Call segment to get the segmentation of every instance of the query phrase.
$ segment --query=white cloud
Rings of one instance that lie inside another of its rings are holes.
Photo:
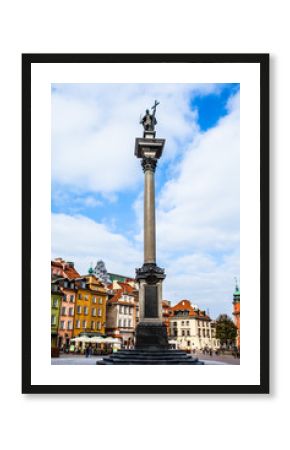
[[[239,274],[239,251],[237,250],[223,256],[222,260],[218,260],[214,257],[203,252],[195,253],[190,253],[184,256],[168,259],[166,269],[167,277],[164,282],[164,296],[174,304],[181,299],[188,299],[199,306],[202,309],[209,309],[211,315],[214,319],[219,313],[224,312],[231,314],[232,306],[232,298],[234,283],[234,275]]]
[[[240,184],[239,169],[239,109],[236,95],[236,106],[229,115],[221,119],[216,127],[200,135],[189,148],[182,159],[178,168],[179,174],[175,179],[171,179],[164,187],[158,200],[157,218],[158,224],[158,237],[159,249],[168,253],[168,249],[173,248],[174,252],[201,249],[205,251],[230,250],[239,244],[239,188]]]
[[[156,98],[161,102],[158,111],[158,136],[166,136],[167,142],[164,158],[172,158],[181,149],[181,144],[186,142],[198,128],[196,121],[197,115],[190,109],[189,100],[189,95],[204,93],[215,92],[219,89],[216,85],[205,84],[199,85],[142,84],[98,85],[71,85],[55,85],[52,97],[52,171],[53,181],[76,189],[107,193],[135,187],[137,182],[142,180],[138,162],[133,155],[135,137],[142,135],[142,129],[139,123],[139,115],[145,113],[144,108],[151,106]]]
[[[76,216],[72,216],[64,214],[52,214],[52,258],[60,256],[68,260],[75,262],[76,269],[82,274],[86,274],[91,262],[95,262],[100,259],[104,259],[109,271],[125,274],[130,276],[134,276],[136,267],[140,265],[140,261],[142,254],[123,236],[117,233],[110,232],[105,225],[96,222],[86,217],[80,215]]]

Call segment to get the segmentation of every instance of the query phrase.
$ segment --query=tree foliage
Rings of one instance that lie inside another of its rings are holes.
[[[232,320],[229,316],[225,314],[222,314],[217,318],[216,323],[216,335],[217,339],[220,339],[221,344],[227,344],[225,345],[234,344],[235,340],[237,335],[237,328]]]

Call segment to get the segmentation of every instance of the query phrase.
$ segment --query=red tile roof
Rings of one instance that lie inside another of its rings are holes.
[[[192,306],[190,301],[185,299],[183,300],[182,300],[177,304],[171,307],[170,308],[171,311],[189,311],[189,316],[193,316],[210,320],[209,316],[206,315],[205,311],[197,310],[195,310]]]
[[[58,274],[62,276],[62,277],[66,277],[70,279],[76,278],[80,277],[80,275],[73,266],[73,264],[71,263],[69,263],[63,260],[54,260],[52,261],[51,262],[51,268],[54,269],[60,269],[61,274]]]
[[[63,270],[64,274],[64,275],[70,279],[76,278],[80,277],[80,275],[74,268],[70,267]]]
[[[135,288],[130,285],[126,283],[121,282],[117,282],[120,287],[121,288],[113,289],[114,295],[113,297],[109,299],[108,303],[115,303],[117,302],[128,303],[124,300],[120,300],[123,294],[128,295],[126,294],[130,294],[132,295],[137,292]],[[113,288],[113,285],[109,285],[108,288],[111,289]]]

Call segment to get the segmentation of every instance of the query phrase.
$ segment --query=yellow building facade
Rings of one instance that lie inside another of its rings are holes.
[[[105,335],[106,317],[106,312],[107,294],[106,289],[100,280],[93,275],[89,275],[76,280],[77,291],[75,307],[74,322],[74,337],[85,334],[89,336],[100,335]]]

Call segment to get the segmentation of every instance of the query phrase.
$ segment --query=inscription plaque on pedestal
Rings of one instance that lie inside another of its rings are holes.
[[[154,318],[158,317],[158,301],[157,290],[157,286],[153,285],[149,285],[145,286],[145,317],[148,318]]]

